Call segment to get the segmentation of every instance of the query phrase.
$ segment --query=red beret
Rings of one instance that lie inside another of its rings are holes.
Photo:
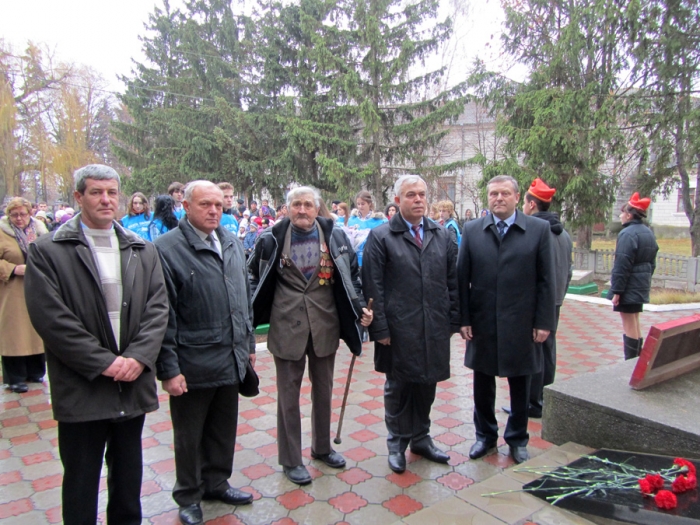
[[[556,189],[548,187],[541,179],[537,178],[531,183],[530,187],[527,192],[543,202],[551,202],[552,198],[556,192]]]
[[[255,217],[252,219],[252,223],[253,222],[259,226],[259,227],[262,226],[262,219],[259,217]]]
[[[630,199],[628,204],[633,208],[643,211],[647,210],[651,202],[650,198],[640,198],[639,193],[635,192]]]

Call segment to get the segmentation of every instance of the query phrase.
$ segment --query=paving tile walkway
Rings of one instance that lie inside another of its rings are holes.
[[[261,395],[252,399],[242,399],[232,485],[255,494],[253,505],[234,508],[213,501],[202,504],[208,524],[282,525],[305,524],[388,524],[421,516],[420,511],[445,501],[445,509],[460,508],[459,495],[477,483],[505,478],[510,484],[513,477],[496,477],[514,464],[502,439],[498,451],[481,460],[470,461],[467,454],[475,436],[472,421],[472,373],[463,366],[464,344],[457,335],[452,339],[451,379],[438,384],[438,391],[432,414],[432,434],[439,446],[450,453],[449,465],[434,464],[408,453],[408,470],[402,475],[393,474],[388,468],[382,396],[384,376],[373,371],[371,344],[365,345],[362,358],[357,358],[342,431],[342,443],[335,448],[348,460],[345,470],[334,470],[310,458],[310,385],[307,379],[302,385],[303,454],[315,481],[302,489],[288,481],[277,463],[275,370],[271,356],[265,352],[259,354],[257,370],[261,378]],[[52,418],[47,385],[33,385],[26,394],[14,394],[4,390],[0,395],[0,519],[4,525],[60,523],[60,490],[62,471],[57,450],[56,423]],[[562,309],[558,339],[558,382],[623,359],[620,318],[606,306],[567,300]],[[173,438],[168,408],[168,394],[160,393],[161,408],[147,417],[143,435],[144,473],[142,492],[144,523],[156,525],[178,523],[177,508],[170,495],[174,482]],[[336,357],[333,427],[335,433],[350,357],[350,352],[343,346]],[[544,453],[553,446],[540,438],[541,420],[530,420],[530,452],[533,457]],[[647,312],[641,316],[645,333],[651,324],[687,316],[696,312]],[[497,408],[508,403],[507,381],[498,379]],[[106,505],[106,485],[104,477],[101,484],[100,513]],[[504,426],[507,415],[497,410],[499,425]],[[429,514],[423,523],[438,523]],[[504,523],[497,520],[482,523]]]

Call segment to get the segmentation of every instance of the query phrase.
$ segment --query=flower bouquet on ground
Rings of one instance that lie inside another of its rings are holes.
[[[557,467],[518,467],[514,471],[538,474],[542,477],[523,486],[522,491],[531,493],[552,504],[592,514],[608,515],[611,507],[641,508],[647,511],[672,511],[680,516],[685,510],[700,521],[700,508],[698,504],[697,475],[696,465],[690,460],[606,450],[599,450],[595,454],[583,456],[569,465]],[[602,507],[601,512],[591,512],[597,505]],[[496,492],[484,496],[495,496],[504,492]]]

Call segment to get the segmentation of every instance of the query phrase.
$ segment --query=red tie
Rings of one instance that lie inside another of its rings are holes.
[[[416,242],[418,246],[422,248],[422,240],[419,233],[421,225],[420,224],[418,225],[412,225],[412,229],[414,233],[414,237]]]

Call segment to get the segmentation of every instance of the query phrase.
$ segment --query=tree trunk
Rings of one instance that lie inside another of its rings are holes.
[[[592,226],[580,226],[577,231],[577,236],[576,247],[579,249],[590,250],[592,245]]]

